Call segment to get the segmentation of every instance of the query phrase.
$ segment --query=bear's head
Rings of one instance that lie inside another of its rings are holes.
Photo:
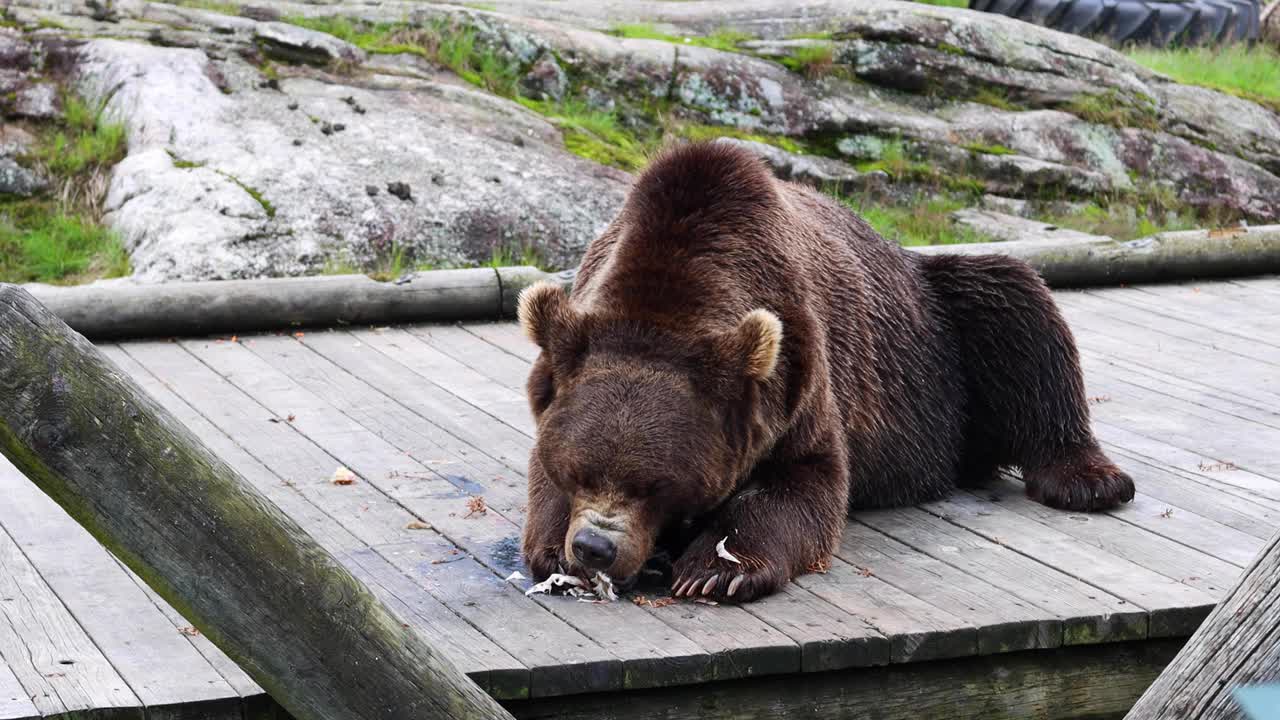
[[[765,386],[777,375],[783,324],[773,313],[760,309],[745,313],[733,328],[709,333],[584,312],[572,306],[564,290],[544,282],[523,291],[518,314],[525,332],[542,350],[528,381],[530,403],[538,423],[534,461],[568,501],[570,519],[564,542],[565,557],[624,582],[635,576],[650,556],[661,532],[692,522],[726,500],[773,440],[764,420]]]

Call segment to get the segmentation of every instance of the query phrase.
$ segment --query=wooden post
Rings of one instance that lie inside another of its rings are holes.
[[[1269,543],[1240,580],[1207,618],[1180,652],[1126,716],[1126,720],[1221,720],[1244,717],[1232,696],[1232,691],[1239,686],[1270,682],[1280,679],[1280,537],[1278,533]]]
[[[89,344],[19,287],[0,284],[0,451],[214,642],[299,720],[508,719],[511,715],[389,611],[335,559]]]

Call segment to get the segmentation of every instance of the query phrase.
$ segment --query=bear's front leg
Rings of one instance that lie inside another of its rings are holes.
[[[755,468],[748,483],[715,511],[706,528],[683,553],[673,568],[673,595],[677,597],[706,597],[724,601],[746,602],[774,593],[793,578],[826,564],[838,543],[847,514],[848,480],[844,461],[838,457],[810,457],[789,461],[769,461]]]
[[[565,556],[565,539],[568,531],[570,508],[568,499],[560,489],[547,479],[536,459],[530,462],[528,477],[528,505],[522,540],[522,549],[526,565],[536,581],[544,580],[553,573],[575,573]]]

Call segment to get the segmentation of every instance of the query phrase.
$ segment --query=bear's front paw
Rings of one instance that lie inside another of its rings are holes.
[[[1097,511],[1109,509],[1134,498],[1135,488],[1132,478],[1113,464],[1099,451],[1091,450],[1069,459],[1024,473],[1027,496],[1050,507],[1072,511]]]
[[[718,601],[747,602],[775,593],[789,579],[780,565],[764,555],[749,552],[733,537],[704,535],[694,541],[673,566],[672,596],[693,598],[704,597]]]

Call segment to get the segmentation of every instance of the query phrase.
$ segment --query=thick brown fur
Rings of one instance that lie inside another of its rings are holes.
[[[816,191],[776,180],[758,159],[728,144],[679,145],[666,151],[638,178],[622,212],[585,253],[571,299],[550,285],[530,289],[521,304],[521,321],[542,349],[527,384],[539,435],[529,466],[529,505],[523,545],[529,567],[539,579],[558,569],[581,572],[588,547],[617,550],[592,566],[623,580],[636,574],[662,535],[693,534],[674,565],[674,591],[743,602],[775,591],[790,579],[826,561],[838,541],[848,509],[919,503],[991,477],[1000,467],[1021,467],[1029,495],[1051,506],[1080,510],[1104,509],[1133,498],[1133,482],[1104,456],[1092,434],[1075,343],[1043,282],[1025,263],[1002,257],[922,256],[900,250],[848,210]],[[716,552],[720,542],[737,563]]]

